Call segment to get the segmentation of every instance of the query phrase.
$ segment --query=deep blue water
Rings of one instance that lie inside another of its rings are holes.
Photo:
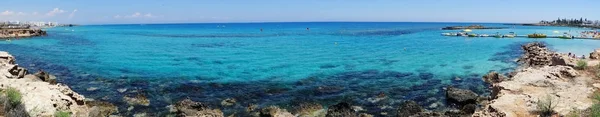
[[[144,95],[151,99],[151,107],[135,106],[134,112],[152,112],[165,111],[166,105],[187,97],[219,107],[220,101],[226,98],[234,98],[239,101],[235,107],[222,108],[227,113],[239,109],[244,109],[247,104],[291,106],[303,102],[318,102],[326,105],[342,101],[364,106],[369,112],[392,111],[396,109],[380,109],[384,104],[394,107],[404,100],[415,100],[424,106],[445,101],[443,87],[454,86],[471,89],[480,94],[486,94],[486,87],[480,79],[482,75],[492,70],[506,73],[516,66],[513,60],[520,55],[520,44],[535,41],[542,41],[549,44],[553,49],[562,52],[570,52],[580,55],[586,54],[600,45],[600,41],[592,40],[572,40],[550,39],[537,40],[522,38],[501,39],[491,38],[443,37],[439,33],[450,32],[439,29],[446,26],[468,25],[472,23],[399,23],[323,22],[319,23],[249,23],[193,24],[101,25],[53,28],[48,29],[48,36],[25,39],[8,42],[0,42],[0,51],[7,51],[17,57],[17,63],[34,71],[42,69],[58,76],[60,82],[65,83],[88,98],[116,103],[121,106],[121,113],[127,113],[126,104],[122,100],[122,96]],[[507,26],[499,24],[482,24],[488,26],[509,27],[508,29],[474,30],[473,33],[485,33],[489,34],[514,32],[518,34],[543,33],[553,35],[553,31],[568,32],[580,31],[585,29],[558,27],[539,27]],[[387,94],[388,100],[373,103],[368,101],[381,93]],[[127,88],[128,92],[122,93],[116,92],[120,88]],[[98,87],[100,90],[88,91],[88,87]]]

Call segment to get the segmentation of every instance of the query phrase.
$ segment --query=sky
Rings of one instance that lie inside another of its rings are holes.
[[[131,24],[164,23],[210,23],[233,22],[317,22],[340,21],[367,22],[486,22],[509,23],[533,23],[542,20],[553,20],[559,18],[578,18],[582,17],[596,20],[600,20],[600,0],[1,0],[0,5],[0,21],[18,20],[23,21],[50,21],[62,23],[85,24]]]

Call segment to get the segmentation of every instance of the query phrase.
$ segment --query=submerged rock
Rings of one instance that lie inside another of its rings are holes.
[[[86,102],[88,107],[90,107],[89,114],[88,112],[88,117],[105,117],[109,116],[114,113],[118,111],[118,108],[114,105],[110,103],[105,102],[93,101],[89,101],[91,102]]]
[[[284,109],[281,109],[275,106],[272,106],[265,108],[260,111],[260,117],[295,117],[295,116],[288,112]]]
[[[329,106],[327,112],[326,117],[357,117],[357,115],[355,111],[353,110],[351,105],[347,103],[343,102],[342,102],[335,105]]]
[[[326,113],[326,111],[323,107],[323,106],[317,103],[303,103],[298,106],[296,106],[294,110],[294,114],[299,117],[324,117]]]
[[[195,102],[189,99],[184,99],[176,104],[175,107],[177,111],[178,112],[176,112],[178,116],[195,117],[224,117],[223,113],[221,110],[217,109],[212,109],[206,105],[203,104],[199,102]]]
[[[420,105],[413,101],[406,101],[402,104],[401,104],[397,111],[397,117],[407,117],[415,115],[424,111],[424,110]]]
[[[126,97],[128,96],[123,97],[123,101],[127,102],[130,105],[137,105],[148,106],[150,105],[150,101],[146,96],[142,94],[139,94],[134,97]]]
[[[235,104],[236,104],[236,99],[232,98],[228,98],[226,99],[222,101],[221,100],[221,105],[224,106],[231,106]]]
[[[463,106],[461,105],[471,104],[475,104],[478,97],[478,95],[472,91],[471,90],[455,88],[453,87],[447,87],[446,94],[446,96],[449,102],[457,104]]]

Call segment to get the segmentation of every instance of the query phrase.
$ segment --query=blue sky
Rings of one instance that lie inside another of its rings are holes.
[[[486,22],[523,23],[536,22],[540,20],[551,20],[561,17],[576,18],[583,17],[600,20],[600,0],[1,0],[0,5],[0,21],[10,20],[33,21],[56,21],[62,23],[93,24],[138,23],[200,23],[223,22],[299,22],[322,21],[363,21],[386,22]]]

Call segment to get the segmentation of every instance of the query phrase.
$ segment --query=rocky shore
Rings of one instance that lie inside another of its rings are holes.
[[[108,103],[86,100],[84,96],[77,93],[72,90],[67,86],[56,82],[56,77],[43,71],[39,71],[35,74],[31,74],[24,68],[16,64],[14,57],[6,52],[0,51],[0,89],[4,92],[8,89],[14,89],[20,93],[16,101],[21,102],[13,106],[6,106],[10,104],[6,102],[0,102],[3,112],[0,112],[0,116],[8,116],[6,117],[17,116],[21,117],[26,116],[38,117],[41,116],[53,116],[57,113],[67,113],[70,115],[78,117],[102,117],[107,116],[115,110],[114,106]],[[2,98],[14,98],[9,96],[8,97],[2,92]]]
[[[18,38],[27,37],[43,36],[46,35],[46,31],[44,31],[40,29],[33,29],[29,28],[17,29],[4,29],[0,28],[0,39]]]
[[[478,110],[473,116],[478,117],[518,117],[541,116],[565,116],[581,110],[588,110],[594,103],[591,99],[593,92],[599,88],[594,75],[590,75],[589,71],[573,69],[576,67],[582,67],[595,66],[594,64],[586,65],[576,62],[579,61],[587,61],[587,63],[597,63],[598,60],[572,58],[565,54],[553,52],[547,49],[544,44],[538,43],[531,43],[521,46],[525,53],[518,61],[522,66],[507,76],[493,72],[483,77],[485,81],[490,84],[491,94],[489,102],[483,108]],[[545,110],[539,105],[549,105],[550,109]],[[577,116],[586,116],[586,113],[578,113]]]

